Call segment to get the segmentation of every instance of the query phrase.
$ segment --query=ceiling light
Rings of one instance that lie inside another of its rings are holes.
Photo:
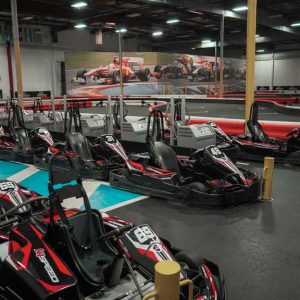
[[[123,33],[127,32],[127,29],[125,28],[120,28],[115,31],[117,33]]]
[[[163,35],[163,32],[161,31],[156,31],[152,33],[152,36],[159,36]]]
[[[80,9],[81,8],[82,8],[88,5],[87,2],[83,1],[76,1],[78,2],[73,2],[73,4],[71,4],[71,7]]]
[[[240,12],[248,10],[248,7],[246,6],[239,6],[241,7],[236,7],[232,9],[232,10],[236,12]]]
[[[83,23],[80,23],[73,26],[78,29],[86,28],[87,26],[87,25]]]
[[[174,19],[170,19],[165,22],[168,24],[173,24],[178,23],[181,21],[179,19],[175,18]]]
[[[28,17],[24,17],[20,20],[28,21],[34,19],[34,16],[26,16]]]
[[[194,10],[189,10],[187,11],[194,14],[203,15],[203,12],[201,12]]]
[[[211,40],[202,40],[202,43],[211,43]]]
[[[134,13],[126,15],[126,17],[133,18],[141,16],[141,14],[139,13]]]
[[[256,52],[261,53],[265,52],[265,50],[263,49],[259,49],[257,50],[256,51]]]
[[[300,26],[300,22],[296,22],[298,23],[294,23],[289,26],[293,27],[297,27]]]
[[[207,25],[203,25],[202,27],[206,28],[210,28],[215,27],[215,24],[205,24]]]

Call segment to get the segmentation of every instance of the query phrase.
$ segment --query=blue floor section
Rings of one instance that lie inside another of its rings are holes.
[[[8,162],[4,161],[0,161],[0,179],[5,179],[27,168],[27,166],[21,164]]]
[[[22,185],[28,188],[29,189],[34,191],[42,195],[43,196],[48,196],[48,180],[49,178],[48,173],[49,172],[40,170],[36,173],[28,177],[20,183]]]
[[[142,195],[140,195],[116,189],[104,184],[99,183],[99,185],[94,193],[90,197],[90,202],[92,207],[96,209],[101,209],[116,205],[133,199]],[[27,188],[36,192],[43,196],[48,196],[48,171],[39,170],[38,172],[28,177],[19,183]],[[5,179],[27,168],[27,166],[22,164],[0,161],[0,179]]]
[[[126,201],[131,200],[137,197],[141,196],[141,195],[120,190],[111,187],[107,185],[101,184],[91,196],[89,199],[91,204],[92,208],[98,209],[102,209],[119,204]]]

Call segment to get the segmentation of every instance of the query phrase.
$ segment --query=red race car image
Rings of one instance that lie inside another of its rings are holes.
[[[72,79],[72,83],[86,84],[87,83],[97,83],[116,84],[120,83],[120,63],[118,58],[114,56],[114,59],[112,63],[105,67],[101,66],[87,70],[79,70],[76,75],[76,77]],[[151,76],[150,69],[145,67],[137,60],[133,58],[123,58],[122,63],[122,68],[123,82],[125,83],[131,80],[139,79],[139,80],[144,82],[149,81]]]

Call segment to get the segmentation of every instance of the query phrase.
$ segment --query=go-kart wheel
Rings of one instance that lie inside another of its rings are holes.
[[[114,71],[112,75],[112,78],[113,84],[117,84],[120,83],[120,72],[118,71]]]
[[[150,79],[150,72],[149,68],[144,68],[146,69],[140,69],[139,74],[138,72],[138,77],[140,80],[141,81],[149,81]]]
[[[86,78],[85,74],[87,73],[87,70],[79,70],[76,75],[76,78],[77,80],[81,78],[82,79],[84,79],[84,83],[81,84],[84,84],[86,83]]]
[[[207,188],[206,187],[203,183],[199,182],[194,182],[190,184],[189,183],[188,188],[191,189],[192,191],[199,192],[207,192]]]
[[[190,251],[181,251],[175,255],[175,259],[181,266],[184,269],[198,270],[200,266],[205,265],[205,262],[203,258],[197,253]]]

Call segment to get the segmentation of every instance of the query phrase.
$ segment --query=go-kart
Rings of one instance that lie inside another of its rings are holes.
[[[145,286],[150,289],[154,281],[154,267],[157,262],[164,260],[176,260],[182,265],[180,280],[188,278],[193,281],[194,299],[225,300],[225,291],[224,280],[217,265],[200,257],[197,253],[191,254],[173,248],[167,240],[162,239],[147,225],[136,226],[135,224],[112,217],[103,217],[99,211],[92,209],[80,179],[70,157],[66,156],[70,167],[69,172],[62,172],[53,161],[60,155],[65,155],[61,153],[55,155],[50,162],[49,171],[49,198],[40,197],[17,203],[12,201],[12,209],[0,211],[0,229],[7,228],[10,218],[9,238],[2,239],[0,255],[1,264],[0,269],[0,299],[21,299],[50,300],[69,299],[80,300],[87,296],[93,299],[106,299],[110,291],[117,287],[119,291],[123,290],[116,299],[128,299],[138,294],[142,300]],[[43,211],[39,214],[17,214],[21,209],[33,203],[46,200],[50,207],[47,212]],[[63,208],[62,202],[72,197],[83,198],[85,209],[81,211],[73,209],[67,210]],[[180,292],[180,300],[187,299],[187,292],[183,287]],[[0,193],[0,207],[7,200]],[[128,291],[128,279],[131,275],[132,288]],[[12,187],[4,192],[17,193]],[[122,287],[122,280],[126,282]]]
[[[66,141],[62,143],[58,143],[50,147],[49,148],[47,153],[39,156],[35,156],[34,164],[39,167],[47,170],[50,159],[54,154],[63,150],[67,151],[68,155],[72,157],[73,162],[81,176],[85,178],[102,180],[104,179],[108,179],[110,171],[121,167],[115,153],[110,151],[110,149],[103,145],[101,138],[97,138],[91,143],[82,133],[81,120],[79,107],[75,105],[68,108],[65,118],[65,137]],[[66,162],[62,156],[59,163],[62,169],[66,167]]]
[[[119,61],[115,56],[113,63],[112,63],[105,67],[101,66],[88,70],[78,70],[76,77],[72,79],[72,83],[78,83],[82,84],[91,83],[109,83],[116,84],[120,83],[120,65]],[[149,68],[145,68],[140,64],[128,58],[123,58],[122,62],[122,66],[123,82],[125,83],[131,80],[138,79],[141,81],[149,81],[151,74]]]
[[[8,127],[7,125],[8,132],[5,132],[4,128],[0,126],[0,159],[4,160],[20,162],[25,163],[33,163],[35,155],[40,155],[43,153],[47,152],[48,146],[53,144],[53,140],[51,135],[47,129],[42,127],[39,127],[34,130],[28,131],[25,127],[22,110],[20,106],[14,104],[9,108],[8,115]]]
[[[228,156],[215,146],[210,146],[196,151],[189,157],[177,156],[173,149],[164,142],[163,138],[154,138],[154,136],[149,136],[147,142],[149,153],[136,154],[129,157],[126,154],[121,144],[113,136],[105,135],[106,142],[112,150],[120,155],[125,163],[125,168],[114,170],[110,173],[110,184],[115,187],[142,194],[173,200],[179,200],[187,205],[210,207],[235,205],[247,202],[252,202],[257,201],[260,195],[261,182],[258,176],[255,172],[240,169],[230,160]]]
[[[214,127],[219,140],[229,142],[238,145],[240,149],[239,157],[245,159],[262,160],[266,156],[275,157],[277,162],[296,164],[300,164],[300,128],[296,128],[286,134],[288,140],[282,140],[269,137],[267,133],[263,129],[258,120],[258,107],[257,103],[253,103],[251,110],[250,119],[247,124],[250,134],[229,137],[228,135],[217,126]]]

